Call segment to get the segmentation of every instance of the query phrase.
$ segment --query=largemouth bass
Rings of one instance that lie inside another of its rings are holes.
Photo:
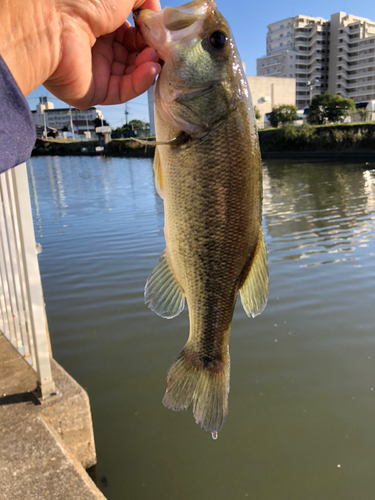
[[[228,23],[218,11],[214,0],[195,0],[177,8],[168,7],[157,13],[145,10],[134,12],[135,21],[147,44],[155,49],[164,63],[155,90],[156,149],[154,167],[156,189],[164,201],[166,248],[146,284],[145,299],[150,308],[162,317],[171,318],[183,311],[186,297],[189,313],[190,329],[188,341],[168,372],[164,405],[174,410],[185,410],[192,404],[196,422],[216,439],[227,417],[230,369],[229,341],[232,318],[238,291],[246,314],[253,317],[261,313],[266,304],[268,292],[268,277],[267,256],[261,225],[262,199],[262,174],[260,152],[252,102],[245,74]]]

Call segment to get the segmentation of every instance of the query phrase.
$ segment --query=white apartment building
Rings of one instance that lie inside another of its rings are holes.
[[[267,38],[267,55],[257,60],[257,75],[296,79],[296,104],[299,109],[308,106],[311,98],[315,95],[325,91],[328,87],[328,63],[329,41],[329,24],[326,19],[299,15],[268,25]]]
[[[341,12],[331,16],[331,44],[329,68],[329,88],[330,92],[354,99],[357,102],[375,100],[375,22],[362,18]]]
[[[95,132],[95,124],[93,123],[96,118],[103,119],[102,111],[94,106],[85,110],[79,110],[75,108],[55,108],[51,100],[47,97],[39,97],[39,103],[32,112],[35,125],[51,128],[60,131],[66,128],[70,131],[72,121],[74,132],[77,134],[83,135],[85,131]]]
[[[267,55],[257,60],[257,75],[296,79],[296,104],[298,108],[307,107],[312,97],[327,90],[333,93],[352,98],[357,102],[375,100],[375,22],[366,19],[340,12],[332,15],[330,21],[320,18],[316,18],[300,15],[292,17],[268,25],[267,42]]]

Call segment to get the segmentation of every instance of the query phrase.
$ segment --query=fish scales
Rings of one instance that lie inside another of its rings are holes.
[[[253,170],[242,167],[246,159],[256,154],[248,140],[247,117],[242,110],[236,109],[228,118],[225,124],[204,140],[195,142],[186,150],[160,147],[160,157],[163,168],[163,177],[167,252],[173,272],[184,291],[189,309],[190,329],[190,341],[197,345],[215,344],[215,351],[221,353],[225,350],[229,340],[229,330],[242,271],[250,258],[256,245],[260,226],[259,193],[260,175]],[[239,124],[243,125],[243,141],[238,141],[238,135],[242,133]],[[201,350],[203,357],[209,354]],[[214,340],[207,342],[211,336]]]
[[[159,13],[140,11],[134,18],[147,43],[157,50],[164,63],[155,91],[155,119],[157,143],[154,165],[156,187],[164,202],[166,248],[146,284],[145,298],[150,308],[162,316],[171,318],[182,312],[185,298],[188,306],[190,327],[188,341],[168,372],[166,393],[163,400],[164,405],[175,410],[185,410],[191,405],[197,423],[216,438],[227,416],[230,371],[229,340],[235,302],[239,291],[244,309],[249,316],[256,316],[265,308],[268,290],[267,256],[261,227],[262,175],[259,145],[251,100],[237,51],[227,23],[218,11],[214,0],[195,0],[179,8],[167,8]]]

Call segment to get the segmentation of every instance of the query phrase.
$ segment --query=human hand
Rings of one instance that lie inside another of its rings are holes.
[[[4,24],[13,30],[11,38],[6,36],[6,29],[0,37],[0,52],[25,96],[41,83],[58,98],[77,108],[84,109],[96,104],[115,104],[124,102],[141,94],[151,86],[160,69],[156,52],[145,45],[139,33],[126,20],[132,11],[141,8],[160,10],[160,0],[30,0],[26,3],[21,0],[1,0],[0,17],[7,20]]]

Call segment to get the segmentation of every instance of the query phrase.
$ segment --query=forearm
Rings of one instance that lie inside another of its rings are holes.
[[[54,70],[60,55],[59,38],[61,34],[61,23],[53,1],[39,0],[35,2],[27,0],[0,0],[0,9],[1,28],[0,37],[0,53],[24,96],[28,94],[47,79]]]

